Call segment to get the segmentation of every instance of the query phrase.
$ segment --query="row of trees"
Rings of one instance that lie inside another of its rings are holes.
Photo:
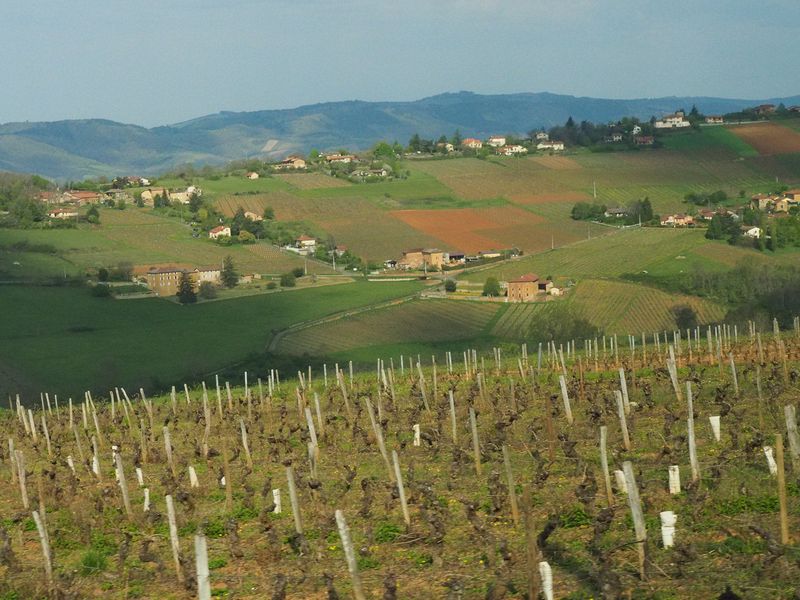
[[[648,196],[643,199],[635,200],[629,203],[624,209],[624,215],[618,215],[614,214],[606,216],[608,208],[605,204],[583,202],[579,202],[574,205],[571,211],[571,218],[575,220],[595,221],[613,223],[622,223],[629,225],[640,223],[649,223],[657,219],[657,215],[655,215]]]

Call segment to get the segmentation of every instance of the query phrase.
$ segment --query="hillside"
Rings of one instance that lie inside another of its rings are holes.
[[[293,151],[306,152],[313,148],[328,149],[344,146],[356,149],[367,148],[380,139],[405,141],[415,132],[431,137],[459,130],[465,134],[483,137],[494,133],[523,132],[562,123],[570,116],[577,120],[604,122],[631,115],[644,119],[693,105],[708,113],[726,113],[762,103],[800,104],[800,96],[757,100],[704,97],[675,97],[623,100],[580,97],[543,93],[488,95],[461,92],[435,96],[411,102],[333,102],[289,109],[248,112],[224,112],[151,129],[99,119],[50,122],[8,123],[0,126],[0,170],[31,172],[62,180],[127,172],[156,173],[180,163],[220,163],[244,157],[281,157]]]

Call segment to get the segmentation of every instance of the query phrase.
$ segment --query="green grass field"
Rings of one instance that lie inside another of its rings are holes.
[[[0,244],[6,245],[21,241],[55,246],[57,252],[54,256],[25,252],[12,255],[0,254],[0,273],[12,279],[32,279],[64,275],[76,275],[102,267],[110,267],[124,261],[139,265],[174,262],[199,266],[220,265],[226,256],[231,256],[239,272],[250,273],[280,274],[304,265],[304,260],[298,256],[283,252],[264,242],[248,245],[219,246],[204,237],[192,238],[190,227],[175,219],[156,215],[148,210],[129,207],[125,210],[100,209],[101,225],[81,225],[76,229],[32,230],[0,230]],[[316,261],[308,261],[309,273],[333,273],[332,269]]]
[[[414,293],[422,287],[416,282],[372,283],[361,282],[284,292],[185,306],[159,299],[131,300],[127,301],[91,298],[85,288],[5,286],[0,295],[0,313],[13,316],[0,331],[0,395],[56,390],[68,391],[77,398],[85,388],[104,392],[110,386],[157,388],[220,369],[254,354],[263,353],[273,331],[310,319]]]

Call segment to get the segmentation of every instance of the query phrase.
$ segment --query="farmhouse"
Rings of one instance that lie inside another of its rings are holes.
[[[462,141],[462,146],[466,148],[473,149],[481,149],[483,145],[482,141],[475,138],[467,138]]]
[[[712,116],[706,116],[704,121],[708,124],[723,124],[725,119],[721,116],[714,115]]]
[[[653,145],[655,140],[653,136],[645,135],[647,136],[634,136],[634,145],[645,146]]]
[[[465,253],[448,253],[447,258],[447,262],[452,265],[463,264],[465,263]]]
[[[45,204],[59,204],[63,202],[63,196],[60,192],[54,191],[43,191],[36,194],[36,199]]]
[[[528,273],[514,280],[507,281],[507,302],[527,302],[535,300],[536,296],[540,294],[545,294],[552,290],[552,282],[548,280],[542,279],[537,275],[532,273]]]
[[[550,141],[544,141],[537,144],[537,150],[563,151],[565,148],[564,142],[556,140]]]
[[[693,225],[694,221],[692,217],[685,214],[680,213],[672,215],[667,215],[661,218],[660,223],[662,226],[681,227]]]
[[[245,218],[246,218],[251,221],[255,222],[259,222],[264,220],[263,216],[258,214],[251,211],[245,211],[244,214]]]
[[[800,202],[800,188],[794,188],[796,189],[791,189],[784,192],[784,196],[790,200],[796,202]]]
[[[441,268],[444,263],[444,254],[441,250],[435,249],[430,249],[417,248],[404,251],[401,260],[396,263],[398,267],[404,269],[411,270],[429,267],[437,269]]]
[[[548,141],[549,139],[549,134],[543,131],[536,133],[535,138],[536,141]]]
[[[487,145],[495,148],[499,148],[506,145],[506,137],[502,136],[490,136],[487,141]]]
[[[755,113],[759,115],[767,115],[775,113],[776,109],[775,104],[763,104],[758,106],[754,108]]]
[[[607,143],[613,143],[622,142],[623,140],[623,134],[618,132],[615,132],[605,137],[604,140]]]
[[[685,113],[682,111],[677,111],[676,113],[662,117],[662,119],[655,121],[654,126],[658,129],[668,129],[683,128],[691,126],[691,123],[685,119]]]
[[[448,153],[452,153],[455,149],[455,148],[453,144],[448,142],[440,142],[436,144],[437,148],[442,149],[443,149]]]
[[[194,288],[196,292],[200,283],[204,282],[219,283],[221,278],[221,270],[214,268],[202,268],[188,269],[173,267],[153,267],[146,274],[147,286],[160,297],[175,296],[178,292],[181,276],[187,272]]]
[[[66,220],[72,218],[77,218],[79,214],[77,209],[61,208],[57,208],[49,211],[48,214],[50,218]]]
[[[336,245],[333,251],[334,252],[335,256],[340,257],[344,255],[348,250],[348,247],[345,245]]]
[[[218,239],[222,237],[231,237],[231,231],[230,227],[224,225],[220,225],[210,230],[208,235],[210,239]]]
[[[105,195],[99,192],[79,190],[72,190],[64,193],[62,202],[74,203],[80,206],[86,204],[93,204],[98,203],[105,199]]]
[[[275,165],[275,168],[279,170],[301,170],[306,169],[307,165],[305,160],[301,157],[297,156],[290,156]],[[340,161],[343,162],[351,162],[349,161]],[[328,158],[326,156],[326,161]]]
[[[141,192],[141,198],[145,206],[153,207],[155,200],[156,196],[159,196],[168,199],[169,193],[166,188],[149,188]]]
[[[245,174],[245,178],[249,180],[256,180],[260,177],[259,173],[255,172],[248,172]]]

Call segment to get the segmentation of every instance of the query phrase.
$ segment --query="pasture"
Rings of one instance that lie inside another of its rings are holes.
[[[219,370],[265,351],[273,332],[299,322],[412,294],[423,287],[417,282],[371,283],[354,283],[280,292],[184,306],[157,298],[127,301],[90,297],[86,288],[5,286],[0,297],[0,313],[16,317],[5,321],[0,333],[0,395],[35,389],[61,389],[65,395],[80,396],[86,388],[99,392],[119,384],[160,391],[166,382],[182,378],[190,379]]]

